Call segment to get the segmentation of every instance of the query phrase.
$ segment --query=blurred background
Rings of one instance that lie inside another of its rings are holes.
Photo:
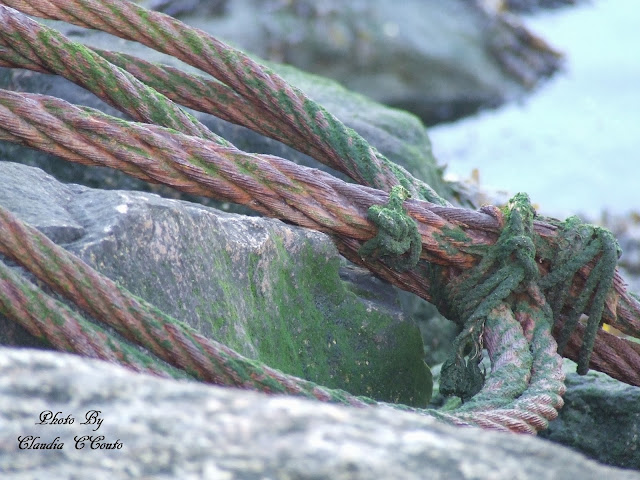
[[[436,159],[448,165],[447,172],[453,178],[471,178],[476,168],[482,186],[511,192],[526,191],[544,213],[562,218],[573,213],[581,213],[596,220],[605,212],[620,214],[640,211],[640,21],[640,4],[634,0],[592,0],[572,7],[539,12],[521,17],[525,25],[565,54],[562,70],[521,101],[456,122],[431,128],[430,134]]]

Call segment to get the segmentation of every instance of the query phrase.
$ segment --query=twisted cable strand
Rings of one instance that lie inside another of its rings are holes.
[[[522,326],[526,338],[534,355],[531,369],[530,388],[514,402],[514,407],[529,412],[538,412],[547,420],[554,420],[557,416],[557,411],[565,404],[562,398],[566,389],[564,382],[565,377],[561,357],[557,352],[557,344],[551,332],[553,319],[551,310],[541,290],[535,283],[528,287],[528,295],[521,296],[516,306],[516,319]]]
[[[376,229],[366,217],[366,211],[373,204],[384,203],[388,196],[384,192],[354,184],[349,184],[317,170],[300,166],[274,156],[251,154],[152,125],[122,121],[88,108],[79,108],[61,100],[47,96],[0,91],[0,138],[9,139],[3,132],[22,139],[23,144],[62,156],[69,149],[86,155],[84,163],[117,168],[139,178],[138,169],[143,176],[188,192],[223,199],[245,205],[267,215],[288,220],[305,227],[362,240],[373,237]],[[462,263],[473,261],[473,255],[454,252],[456,241],[444,246],[440,229],[455,230],[456,226],[428,211],[429,203],[407,201],[407,209],[414,218],[429,220],[433,225],[420,222],[419,228],[424,248],[441,262]],[[48,132],[47,138],[32,134],[34,127],[39,131]],[[56,143],[62,144],[66,149],[59,152]]]
[[[180,22],[157,12],[149,12],[132,4],[111,0],[98,2],[94,0],[51,0],[35,4],[22,0],[0,0],[1,4],[10,5],[33,15],[68,21],[77,25],[100,29],[125,38],[140,40],[147,45],[180,58],[222,80],[230,79],[229,86],[258,104],[266,105],[263,101],[265,96],[261,88],[266,88],[270,93],[277,92],[294,96],[289,99],[297,106],[295,111],[300,114],[305,110],[300,106],[305,102],[312,102],[296,89],[287,89],[288,85],[279,76],[261,70],[260,66],[243,55],[197,29],[191,29]],[[614,283],[621,298],[618,305],[621,311],[605,311],[604,320],[627,334],[636,335],[640,332],[640,303],[626,294],[624,283],[617,274]],[[341,134],[335,135],[324,135],[329,144],[334,137],[342,144],[362,153],[362,142],[342,141],[345,137]],[[331,116],[325,113],[307,118],[312,124],[304,123],[306,129],[316,129],[316,123],[334,126],[333,120],[327,124],[325,119]],[[467,221],[471,228],[479,217],[471,218],[462,208],[457,211],[449,211],[452,222],[457,215],[461,222]],[[552,234],[557,227],[538,223],[536,231],[544,237]],[[389,162],[384,170],[383,175],[405,175]],[[377,153],[362,163],[366,169],[376,166]],[[337,159],[353,162],[354,157],[338,152]],[[288,118],[278,107],[277,103],[267,104],[267,110],[273,109]],[[417,198],[428,198],[422,185],[417,188],[423,194]],[[394,178],[388,181],[387,190],[399,181]],[[261,83],[253,81],[254,76],[269,80]],[[405,185],[414,195],[416,189],[409,185]],[[350,128],[341,133],[353,134]],[[368,180],[363,175],[364,181],[369,184],[376,185]],[[182,31],[184,36],[175,35],[176,31]],[[489,218],[482,221],[484,229]],[[327,154],[331,159],[337,155]],[[582,276],[587,277],[583,267]],[[353,168],[359,168],[358,161]],[[364,150],[371,152],[370,146]],[[278,90],[279,85],[286,88]],[[314,157],[322,161],[327,159]],[[341,171],[349,172],[348,168]]]
[[[0,3],[39,17],[65,21],[80,26],[99,29],[125,39],[137,41],[149,47],[173,56],[211,75],[227,85],[240,95],[264,111],[277,112],[280,122],[287,122],[324,154],[319,160],[348,175],[357,182],[388,191],[394,186],[400,183],[416,197],[443,205],[450,205],[447,201],[438,196],[429,185],[413,177],[404,169],[389,161],[372,147],[357,133],[344,125],[331,114],[269,69],[261,66],[241,52],[230,47],[200,30],[190,27],[175,19],[164,14],[147,10],[130,2],[115,0],[49,0],[35,4],[22,0],[4,0]]]
[[[324,156],[324,152],[311,143],[288,123],[282,122],[276,113],[263,109],[259,109],[223,83],[198,75],[186,73],[179,69],[167,65],[151,63],[132,55],[92,48],[98,54],[113,64],[127,71],[149,86],[160,92],[175,102],[195,110],[212,114],[226,121],[246,127],[265,136],[279,141],[318,160]]]
[[[111,64],[100,56],[81,44],[71,41],[54,29],[43,26],[14,10],[0,5],[0,56],[5,59],[4,64],[14,67],[30,68],[47,73],[57,74],[87,89],[104,101],[132,117],[134,120],[152,123],[177,130],[183,133],[208,139],[229,147],[229,142],[210,131],[196,119],[185,112],[163,95],[136,79],[133,75]]]
[[[460,408],[461,411],[472,409],[476,410],[503,407],[511,403],[522,394],[529,387],[533,357],[520,325],[515,319],[511,310],[504,302],[490,311],[485,324],[484,344],[489,353],[492,367],[492,373],[488,378],[482,390]]]
[[[315,398],[319,395],[331,401],[357,406],[373,404],[374,400],[354,396],[340,390],[324,389],[311,382],[286,374],[244,357],[218,342],[204,338],[189,327],[173,319],[92,269],[79,259],[54,243],[35,229],[23,223],[0,206],[0,253],[29,269],[36,277],[73,302],[86,312],[108,324],[125,337],[140,344],[163,360],[184,370],[197,378],[212,383],[260,390],[269,393],[284,393]],[[65,349],[113,360],[113,352],[98,350],[103,344],[93,345],[91,336],[86,335],[74,316],[66,328],[58,330],[50,325],[46,336]],[[7,304],[14,300],[19,307],[7,311],[29,330],[39,335],[41,331],[28,308],[32,298],[9,295],[17,290],[15,282],[3,282],[0,286],[0,298],[8,298]],[[45,317],[48,306],[57,311],[56,305],[48,303],[40,313]]]
[[[617,379],[621,379],[631,385],[640,386],[640,364],[638,357],[640,347],[636,344],[611,334],[603,330],[599,330],[595,340],[593,351],[589,364],[590,368],[603,372]],[[570,338],[563,353],[564,356],[578,363],[582,343],[586,329],[584,325],[578,324],[574,333]],[[554,328],[555,337],[559,335],[563,325],[563,319],[556,320]]]
[[[174,368],[157,360],[134,347],[129,346],[98,325],[86,320],[59,301],[47,295],[34,285],[13,272],[4,262],[0,261],[0,313],[17,322],[35,337],[45,341],[59,350],[73,352],[89,357],[125,365],[132,370],[164,377],[179,378],[187,378],[186,372]]]
[[[374,400],[354,396],[342,391],[323,388],[313,383],[283,373],[257,362],[245,358],[222,344],[202,337],[186,326],[174,320],[93,270],[76,257],[55,244],[38,231],[21,222],[5,209],[0,208],[0,253],[31,270],[37,278],[78,305],[81,309],[111,326],[125,337],[136,341],[162,359],[185,370],[198,378],[213,383],[260,390],[267,393],[286,393],[362,407],[377,404]],[[536,413],[525,413],[510,409],[490,414],[485,411],[476,416],[476,412],[449,413],[442,416],[432,410],[422,409],[409,409],[421,414],[434,416],[458,423],[474,424],[490,428],[496,428],[527,432],[531,431],[531,426],[541,424]],[[98,354],[84,347],[91,339],[92,333],[76,328],[51,329],[47,334],[63,348],[113,360],[113,355],[119,356],[117,346]],[[21,312],[6,312],[30,330],[38,332],[33,325],[33,318],[38,313],[37,309],[29,310],[33,295],[23,298],[6,295],[16,290],[15,283],[0,283],[0,301],[9,298],[8,303]],[[56,307],[47,303],[43,315],[49,307],[56,313]],[[496,375],[501,375],[500,367],[496,367]],[[498,341],[502,348],[506,347],[505,342]]]

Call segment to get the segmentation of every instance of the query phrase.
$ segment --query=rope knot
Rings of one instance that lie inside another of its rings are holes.
[[[485,321],[489,313],[513,293],[523,290],[530,284],[539,278],[539,271],[535,260],[536,250],[534,241],[533,222],[535,212],[527,195],[520,192],[512,198],[503,210],[504,226],[496,243],[483,250],[483,258],[458,285],[452,288],[451,303],[463,328],[454,341],[453,353],[443,366],[441,379],[440,390],[443,394],[454,394],[464,399],[469,398],[480,390],[484,382],[484,375],[479,366],[482,356],[482,336]]]
[[[378,228],[378,232],[375,237],[364,243],[358,252],[361,257],[370,257],[377,258],[384,257],[387,264],[396,270],[400,272],[413,268],[419,260],[422,248],[422,240],[418,230],[418,224],[404,211],[403,204],[411,195],[407,189],[400,185],[396,185],[391,190],[387,204],[383,205],[373,205],[368,210],[368,217]]]

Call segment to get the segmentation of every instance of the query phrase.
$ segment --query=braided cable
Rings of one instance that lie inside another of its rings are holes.
[[[192,193],[202,193],[248,205],[258,211],[339,236],[338,248],[352,258],[361,242],[372,236],[374,229],[362,213],[371,206],[385,203],[386,194],[364,187],[351,187],[272,156],[248,155],[215,136],[206,137],[213,141],[201,141],[155,126],[116,121],[89,109],[77,109],[68,117],[57,116],[58,110],[71,111],[71,106],[46,97],[23,95],[31,101],[24,104],[7,92],[0,96],[0,119],[4,114],[9,128],[0,131],[0,138],[36,147],[83,163],[112,165],[142,179],[169,184]],[[52,0],[31,6],[17,0],[0,3],[16,5],[32,14],[36,11],[79,24],[94,27],[136,40],[177,57],[214,75],[243,100],[238,116],[247,116],[249,102],[254,116],[267,119],[261,128],[266,131],[286,125],[281,131],[293,134],[291,143],[308,141],[307,150],[361,183],[387,190],[400,183],[419,197],[440,203],[445,207],[407,201],[407,212],[416,220],[424,248],[422,259],[448,266],[440,270],[440,281],[457,274],[453,266],[474,265],[480,248],[494,243],[496,221],[449,207],[429,187],[390,162],[323,109],[275,75],[220,42],[169,17],[114,0]],[[463,412],[450,421],[526,431],[541,429],[563,401],[556,376],[558,359],[549,329],[549,310],[540,291],[531,295],[539,294],[542,304],[528,305],[538,329],[527,339],[532,348],[531,381],[523,392],[521,385],[507,395],[517,399],[501,408],[472,415],[470,420]],[[265,373],[260,365],[251,366],[220,344],[209,356],[217,356],[220,369],[212,374],[199,341],[170,321],[160,330],[137,324],[128,333],[158,354],[174,358],[184,369],[202,376],[205,371],[216,381],[275,392],[285,392],[345,400],[349,394],[320,392],[322,387],[298,384],[305,381]],[[577,300],[575,311],[583,312],[591,291],[596,290],[589,312],[591,323],[599,322],[600,314],[639,335],[640,304],[620,290],[619,276],[612,282],[618,293],[614,306],[608,293],[610,284],[591,285],[587,272],[591,267],[593,276],[616,267],[609,261],[581,268],[569,295]],[[198,131],[199,125],[186,118],[174,123],[161,119],[170,115],[172,104],[81,47],[81,57],[96,62],[115,84],[136,85],[126,90],[136,99],[131,106],[98,86],[93,91],[146,121],[172,126],[192,135],[207,136],[207,131]],[[485,313],[524,280],[530,282],[539,270],[524,238],[511,238],[510,252],[520,260],[522,275],[499,279],[479,288],[494,298],[473,306]],[[403,275],[374,260],[365,264],[386,278],[391,278],[428,298],[429,281],[414,282],[421,265]],[[54,70],[65,59],[61,55],[49,66],[31,50],[13,51],[17,56],[0,46],[0,56]],[[588,330],[579,357],[581,364],[589,364],[588,346],[608,338],[592,327]],[[140,95],[143,104],[150,102],[144,94],[159,98],[157,114],[140,114],[136,107]],[[60,50],[77,48],[58,35],[49,36]],[[81,82],[79,71],[68,67],[56,71]],[[497,335],[486,325],[474,327],[473,334]],[[161,352],[158,343],[170,341],[178,353]],[[262,380],[259,387],[246,379],[247,371]],[[528,306],[520,301],[515,310],[517,318]],[[553,226],[537,225],[538,229],[553,233]],[[36,103],[43,108],[29,115]],[[167,316],[156,311],[156,321]],[[361,399],[346,400],[356,405]],[[154,156],[165,156],[157,162]]]
[[[340,235],[339,248],[348,258],[373,270],[381,276],[426,298],[431,299],[429,281],[417,270],[401,273],[392,270],[377,261],[364,262],[357,254],[361,240],[373,234],[364,213],[371,205],[384,203],[386,194],[369,188],[343,182],[327,174],[293,164],[273,156],[247,154],[150,125],[142,125],[114,119],[91,109],[74,107],[63,101],[44,96],[1,91],[0,96],[0,138],[15,141],[47,151],[72,161],[116,167],[138,178],[148,178],[168,184],[184,191],[229,199],[270,215],[289,220],[300,225]],[[456,266],[473,266],[474,255],[463,251],[473,251],[473,246],[489,243],[492,237],[486,234],[491,217],[483,213],[407,200],[404,205],[411,217],[416,219],[423,243],[423,259]],[[445,216],[457,219],[465,218],[468,224],[482,226],[477,231],[464,229],[466,242],[460,239],[460,226],[446,221]],[[635,300],[621,297],[619,303],[638,310],[617,310],[630,312],[631,322],[640,317],[640,311]],[[270,197],[272,187],[278,191],[276,199]],[[613,324],[607,316],[612,310],[606,308],[604,318]],[[235,163],[241,163],[241,171]]]
[[[2,0],[0,3],[34,16],[65,21],[79,26],[98,29],[125,39],[137,41],[149,47],[177,58],[213,76],[261,109],[259,115],[264,111],[276,112],[281,121],[286,121],[311,143],[325,154],[321,161],[346,174],[357,182],[387,191],[400,183],[416,197],[443,205],[450,205],[447,201],[438,196],[429,185],[411,176],[405,169],[390,162],[353,130],[347,127],[322,107],[308,98],[302,91],[291,86],[271,70],[256,63],[243,53],[232,48],[201,30],[193,28],[165,14],[147,10],[133,3],[116,0],[49,0],[35,4],[22,0]]]
[[[370,206],[388,201],[388,194],[370,188],[344,182],[324,172],[297,165],[275,156],[251,154],[152,125],[119,120],[87,107],[79,108],[59,99],[47,96],[0,91],[0,138],[15,141],[18,137],[21,143],[74,161],[82,154],[82,163],[117,168],[137,177],[169,185],[186,192],[222,199],[245,205],[269,216],[285,219],[305,227],[361,240],[372,238],[376,229],[365,215]],[[430,212],[428,203],[407,201],[405,205],[410,215],[418,220],[424,249],[430,253],[429,258],[453,264],[472,263],[473,255],[451,251],[462,242],[452,237],[450,245],[443,246],[442,229],[454,232],[457,226]],[[69,149],[77,155],[67,156]]]
[[[210,131],[193,116],[185,112],[163,95],[141,82],[129,73],[111,64],[100,56],[81,44],[71,41],[54,29],[41,25],[16,11],[0,5],[0,55],[5,59],[4,64],[14,67],[29,68],[46,73],[57,74],[87,89],[106,102],[137,120],[174,129],[186,134],[208,139],[226,146],[231,145],[226,140]]]
[[[197,378],[211,383],[254,389],[269,393],[285,393],[358,406],[376,403],[370,399],[352,396],[343,391],[323,388],[315,384],[281,372],[244,357],[220,343],[205,338],[186,325],[177,321],[97,272],[73,255],[57,245],[35,229],[25,224],[5,209],[0,206],[0,253],[30,270],[37,278],[92,316],[100,319],[126,338],[143,346],[159,358]],[[3,312],[40,336],[45,335],[48,341],[65,349],[79,353],[88,352],[99,358],[113,359],[111,352],[90,350],[85,345],[93,346],[93,331],[78,327],[87,324],[73,323],[66,318],[65,328],[58,330],[49,322],[44,330],[29,308],[33,295],[20,297],[11,294],[17,290],[14,284],[2,282],[0,298],[7,298]],[[18,307],[10,308],[12,300],[16,302]],[[46,309],[39,312],[46,318]]]
[[[58,350],[78,353],[85,356],[125,365],[134,371],[149,373],[158,376],[176,378],[188,378],[186,373],[154,358],[123,341],[99,325],[88,321],[61,302],[46,294],[40,289],[14,272],[4,262],[0,260],[0,313],[16,321],[35,337],[48,343]]]
[[[237,79],[227,82],[228,86],[257,105],[265,105],[265,97],[270,98],[291,95],[286,103],[297,104],[296,113],[301,115],[304,110],[300,105],[305,102],[312,102],[296,89],[290,89],[282,79],[268,70],[263,71],[259,65],[241,53],[227,46],[197,29],[193,29],[172,18],[160,13],[147,11],[131,3],[114,0],[98,2],[94,0],[51,0],[34,4],[23,0],[0,0],[0,4],[10,5],[32,15],[68,21],[77,25],[100,29],[121,37],[140,41],[146,45],[177,57],[209,73],[223,81]],[[618,311],[607,308],[603,315],[604,320],[628,335],[637,335],[640,330],[640,303],[626,294],[623,282],[616,273],[614,284],[620,296]],[[495,223],[486,218],[481,220],[464,209],[442,211],[450,221],[466,222],[469,227],[485,230],[488,222],[495,229]],[[316,123],[334,125],[338,121],[325,112],[318,116],[306,117],[310,125],[299,119],[307,130],[317,129]],[[536,231],[544,237],[555,236],[556,226],[537,222]],[[377,171],[378,176],[402,174],[390,161],[387,168]],[[277,112],[279,120],[292,118],[280,110],[277,102],[269,104],[267,110]],[[324,135],[325,141],[331,143],[333,138],[343,145],[345,135]],[[337,156],[338,160],[349,162],[356,158],[340,152]],[[373,157],[363,163],[367,168],[378,165]],[[316,159],[322,161],[336,157],[335,152]],[[363,143],[351,141],[346,142],[350,148]],[[583,266],[581,276],[586,279],[588,275]],[[390,179],[389,187],[398,183],[396,179]],[[268,115],[262,108],[257,116]],[[349,128],[341,133],[354,133]],[[259,78],[264,81],[256,82],[254,78]],[[427,198],[422,190],[423,195],[419,198]],[[387,279],[393,275],[385,274]],[[330,116],[331,122],[325,123]],[[182,36],[175,34],[182,31]],[[341,171],[349,172],[348,168]]]

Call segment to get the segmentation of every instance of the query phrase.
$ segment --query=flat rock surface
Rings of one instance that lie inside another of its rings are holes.
[[[129,372],[118,366],[59,353],[0,348],[0,469],[3,479],[54,478],[58,479],[89,478],[114,480],[146,478],[163,479],[254,479],[283,478],[316,480],[363,479],[452,479],[533,480],[566,478],[622,480],[640,479],[639,473],[601,466],[570,450],[533,437],[450,427],[418,415],[378,408],[360,409],[333,406],[289,397],[270,397],[250,392],[161,379]],[[63,424],[39,423],[47,411],[75,422]],[[20,449],[20,437],[24,448],[35,443],[63,445],[60,450]],[[102,443],[116,448],[92,450],[88,437],[103,436]]]

